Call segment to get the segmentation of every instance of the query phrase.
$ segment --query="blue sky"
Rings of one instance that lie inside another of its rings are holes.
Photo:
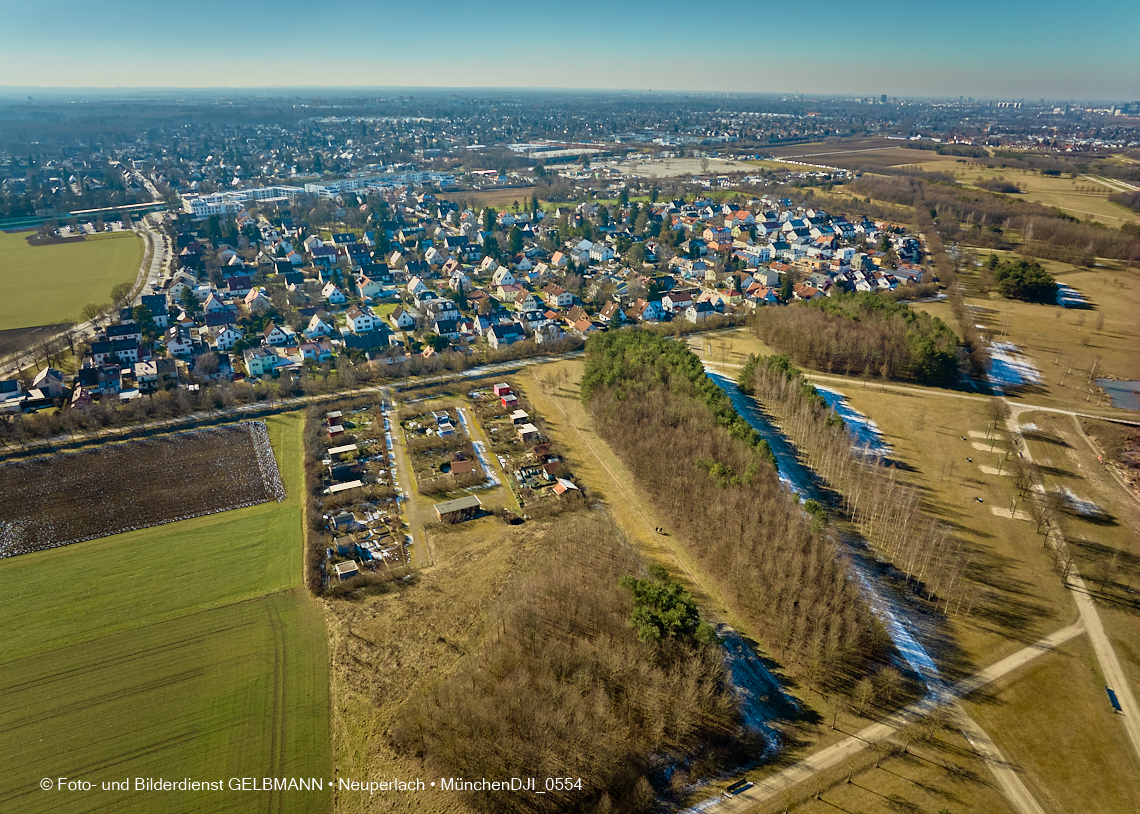
[[[1096,0],[1086,3],[964,0],[955,4],[892,0],[872,4],[823,0],[757,4],[695,3],[676,0],[511,4],[440,1],[429,3],[347,0],[252,3],[212,0],[192,3],[93,3],[88,0],[59,0],[49,5],[0,0],[0,16],[9,35],[0,51],[0,86],[199,87],[318,86],[551,87],[918,96],[971,96],[985,98],[1140,99],[1140,0]]]

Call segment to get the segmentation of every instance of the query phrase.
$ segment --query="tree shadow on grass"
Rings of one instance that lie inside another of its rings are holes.
[[[1023,429],[1021,434],[1026,441],[1035,441],[1045,444],[1049,444],[1065,448],[1071,448],[1070,444],[1063,440],[1047,433],[1039,431],[1027,431]]]

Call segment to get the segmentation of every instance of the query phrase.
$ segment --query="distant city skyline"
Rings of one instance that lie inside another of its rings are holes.
[[[287,0],[263,7],[204,0],[192,7],[151,3],[134,13],[71,0],[53,4],[50,23],[35,4],[10,5],[5,11],[6,28],[14,33],[0,55],[0,85],[48,88],[290,88],[315,87],[641,90],[860,96],[1131,101],[1140,98],[1139,4],[1132,0],[1096,0],[1077,9],[1056,1],[991,3],[967,0],[950,7],[887,0],[870,8],[832,1],[731,11],[664,0],[612,3],[584,0],[573,7],[476,7],[453,0],[440,0],[429,8],[412,4],[347,0],[326,5]]]

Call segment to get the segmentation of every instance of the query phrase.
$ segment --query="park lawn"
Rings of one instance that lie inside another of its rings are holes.
[[[42,776],[60,776],[109,781],[138,776],[204,780],[230,777],[329,776],[328,667],[324,627],[315,605],[302,588],[302,414],[293,413],[266,420],[288,499],[108,537],[0,561],[0,598],[6,613],[0,651],[0,765],[20,768],[0,778],[0,810],[89,811],[93,799],[105,811],[329,811],[328,794],[205,792],[163,795],[161,802],[146,794],[91,791],[101,797],[50,797],[27,793]]]
[[[331,790],[266,792],[202,791],[151,793],[133,790],[134,778],[217,780],[233,777],[315,777],[327,784],[331,775],[328,723],[328,686],[325,634],[321,620],[302,588],[141,627],[4,665],[0,682],[0,766],[0,810],[32,813],[65,811],[328,812]],[[39,780],[44,777],[86,779],[96,786],[89,792],[40,791]],[[102,782],[130,780],[132,791],[102,790]]]
[[[931,812],[1010,814],[1016,811],[993,782],[993,776],[960,731],[942,730],[929,742],[910,742],[907,753],[898,753],[882,758],[879,767],[875,768],[875,753],[869,748],[842,764],[817,774],[811,780],[750,809],[751,814],[785,814],[789,810],[801,814],[834,814],[838,812]],[[900,732],[890,741],[897,749],[908,739]],[[693,799],[708,799],[708,790],[703,788]]]
[[[1032,523],[994,515],[994,508],[1008,508],[1016,492],[1010,477],[982,471],[982,466],[997,470],[1002,445],[989,452],[987,439],[969,434],[986,432],[986,400],[931,389],[908,388],[906,393],[852,380],[847,384],[831,378],[816,383],[845,394],[851,407],[874,420],[892,450],[890,457],[900,463],[899,476],[922,491],[924,512],[950,527],[962,543],[967,560],[966,575],[975,597],[972,609],[951,607],[946,624],[953,635],[937,655],[947,677],[955,678],[994,662],[1075,620],[1075,607],[1052,570],[1052,561],[1042,548]]]
[[[1140,583],[1140,505],[1097,461],[1100,448],[1094,449],[1078,432],[1072,417],[1053,413],[1025,412],[1020,417],[1022,424],[1034,424],[1038,430],[1024,434],[1047,489],[1067,488],[1079,499],[1096,504],[1104,513],[1100,516],[1085,517],[1073,511],[1062,512],[1058,521],[1089,591],[1096,599],[1105,629],[1112,640],[1123,669],[1135,693],[1140,687],[1140,597],[1136,592]]]
[[[1021,770],[1022,779],[1047,812],[1120,812],[1140,810],[1140,767],[1124,729],[1108,702],[1096,658],[1086,637],[1080,636],[963,702],[967,710],[987,731],[1008,759]]]
[[[1135,418],[1133,411],[1114,410],[1107,398],[1097,410],[1097,395],[1088,396],[1088,369],[1098,356],[1098,374],[1129,380],[1140,378],[1140,363],[1134,349],[1140,340],[1140,328],[1134,315],[1140,311],[1140,273],[1112,261],[1102,260],[1103,268],[1087,269],[1056,261],[1037,260],[1061,282],[1086,298],[1090,308],[1065,308],[1005,299],[994,293],[986,296],[976,293],[977,269],[964,270],[959,278],[970,293],[965,302],[974,309],[974,321],[985,333],[1016,345],[1042,374],[1043,382],[1005,390],[1008,397],[1037,404]],[[946,301],[912,304],[913,308],[938,316],[957,330],[957,325]],[[982,262],[995,251],[976,250]],[[995,252],[1004,257],[1012,253]]]
[[[0,330],[38,326],[80,320],[83,307],[88,303],[107,303],[114,284],[135,281],[143,255],[143,242],[133,231],[99,235],[100,239],[32,247],[26,242],[27,232],[0,233],[0,283],[6,295],[0,300]]]
[[[953,173],[959,183],[972,187],[979,178],[990,179],[1001,177],[1020,188],[1022,193],[1002,193],[1015,200],[1026,200],[1057,208],[1083,221],[1098,221],[1115,229],[1125,223],[1140,223],[1140,214],[1107,200],[1114,190],[1090,177],[1080,176],[1076,178],[1044,176],[1036,171],[999,167],[940,165],[924,163],[923,168]]]
[[[722,332],[689,334],[684,340],[690,349],[704,360],[731,368],[745,366],[750,355],[765,356],[776,355],[776,351],[746,329]],[[733,370],[730,374],[734,380],[738,374]]]

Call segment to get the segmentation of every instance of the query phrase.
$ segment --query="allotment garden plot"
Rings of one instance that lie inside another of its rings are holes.
[[[455,405],[447,404],[431,409],[410,406],[401,410],[399,416],[407,441],[407,446],[419,491],[422,495],[440,495],[482,485],[497,485],[488,479],[486,469],[481,463],[464,418]]]
[[[0,558],[238,508],[286,497],[264,423],[250,422],[243,424],[105,446],[96,449],[0,465]]]

